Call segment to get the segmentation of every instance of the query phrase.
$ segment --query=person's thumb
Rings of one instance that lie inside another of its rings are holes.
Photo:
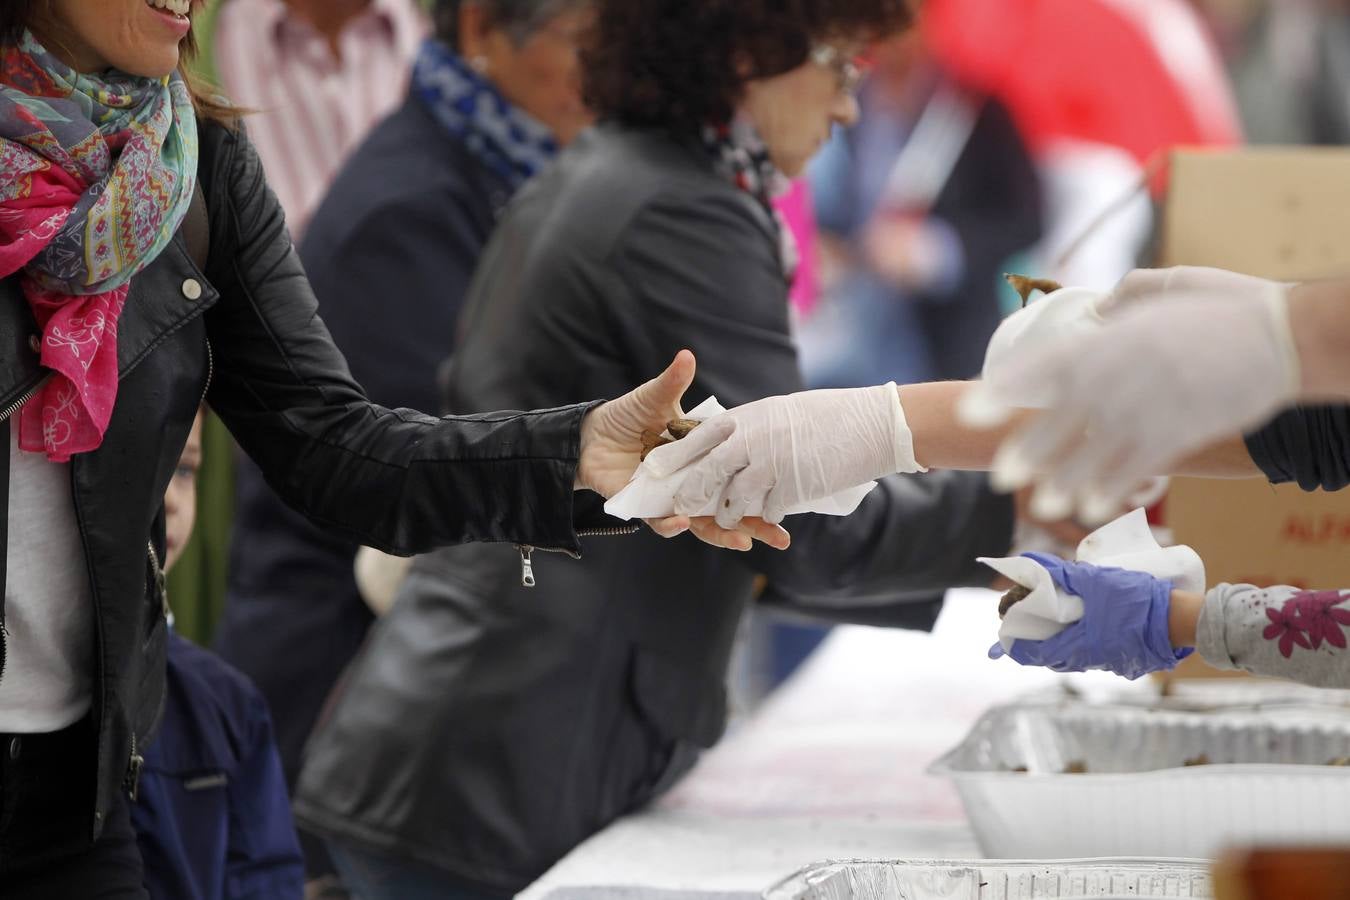
[[[663,373],[639,387],[635,393],[644,416],[663,423],[673,416],[678,417],[681,406],[681,399],[692,383],[696,373],[696,362],[692,351],[682,349]]]

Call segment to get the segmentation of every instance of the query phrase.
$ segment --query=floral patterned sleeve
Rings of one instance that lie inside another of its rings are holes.
[[[1281,678],[1321,687],[1350,688],[1350,652],[1347,648],[1347,632],[1350,628],[1350,591],[1310,591],[1288,586],[1260,588],[1249,585],[1220,584],[1207,593],[1197,629],[1197,650],[1207,663],[1222,669],[1240,669],[1260,676]]]

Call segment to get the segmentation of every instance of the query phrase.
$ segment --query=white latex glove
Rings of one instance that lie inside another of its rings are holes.
[[[896,472],[925,471],[914,458],[913,439],[894,383],[870,388],[808,391],[751,402],[708,420],[683,440],[653,450],[643,464],[654,477],[666,477],[688,466],[690,470],[675,498],[676,512],[704,509],[711,500],[718,499],[716,521],[723,529],[735,526],[755,500],[762,501],[764,521],[781,523],[786,510]],[[735,430],[724,440],[728,421]]]
[[[1262,423],[1297,397],[1300,369],[1288,318],[1288,285],[1216,270],[1192,269],[1137,274],[1127,278],[1103,307],[1105,326],[1095,333],[1067,338],[1025,354],[967,393],[961,408],[962,418],[972,426],[992,427],[1008,420],[1017,396],[1044,392],[1051,404],[1005,441],[994,461],[994,481],[1001,488],[1014,489],[1032,482],[1039,471],[1049,473],[1037,490],[1036,508],[1041,514],[1078,512],[1085,521],[1098,522],[1113,517],[1129,494],[1152,475],[1162,472],[1188,453]]]

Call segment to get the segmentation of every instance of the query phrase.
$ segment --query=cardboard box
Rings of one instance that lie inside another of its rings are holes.
[[[1225,151],[1179,151],[1173,154],[1169,194],[1164,206],[1158,264],[1213,266],[1281,280],[1308,280],[1350,273],[1350,165],[1350,150],[1327,148],[1257,148]]]
[[[1350,151],[1336,149],[1272,148],[1225,151],[1185,151],[1174,154],[1168,197],[1164,208],[1158,266],[1197,265],[1218,267],[1281,280],[1302,280],[1350,274]],[[1165,519],[1177,542],[1191,545],[1206,563],[1208,583],[1235,582],[1331,588],[1350,587],[1350,492],[1308,494],[1291,485],[1272,486],[1263,480],[1231,481],[1176,479],[1167,499]],[[1191,662],[1178,672],[1184,675],[1214,674],[1214,670]]]

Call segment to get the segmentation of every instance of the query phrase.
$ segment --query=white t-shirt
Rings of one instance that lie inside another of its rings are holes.
[[[8,634],[6,667],[0,682],[0,732],[34,733],[55,731],[77,722],[91,706],[93,690],[94,652],[94,617],[85,556],[75,516],[69,465],[49,462],[44,454],[19,451],[15,425],[1,422],[11,443],[5,619]]]

